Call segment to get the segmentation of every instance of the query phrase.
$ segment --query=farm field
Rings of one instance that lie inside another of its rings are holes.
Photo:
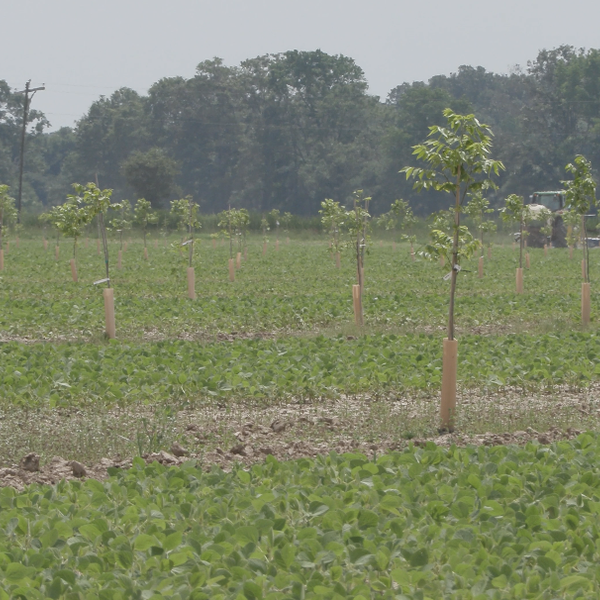
[[[176,238],[148,244],[148,262],[138,239],[129,243],[119,270],[116,265],[117,242],[111,242],[111,279],[115,292],[117,340],[105,341],[102,292],[93,282],[104,277],[104,265],[93,240],[78,249],[79,283],[70,281],[70,245],[62,242],[59,261],[32,236],[11,244],[0,280],[0,477],[9,487],[0,492],[0,523],[12,545],[0,555],[6,597],[17,597],[24,585],[36,597],[126,598],[134,588],[145,598],[372,598],[546,598],[597,597],[595,529],[598,438],[581,432],[598,429],[600,364],[599,303],[594,283],[600,255],[591,252],[592,325],[580,325],[581,256],[569,260],[567,249],[532,250],[523,296],[515,293],[516,250],[496,244],[479,280],[476,260],[464,265],[458,281],[456,313],[459,348],[459,392],[456,433],[437,436],[442,339],[445,335],[448,283],[440,266],[418,257],[412,262],[407,245],[375,241],[365,262],[364,328],[353,325],[352,294],[356,268],[346,254],[338,271],[323,238],[308,235],[262,253],[262,239],[253,236],[235,282],[228,282],[229,249],[202,236],[195,254],[197,300],[187,299],[186,260]],[[22,487],[29,482],[54,482],[71,473],[71,460],[81,462],[91,475],[109,479],[62,482],[56,488]],[[30,452],[41,456],[41,471],[26,471],[15,466]],[[143,589],[133,578],[145,573]]]
[[[348,252],[337,270],[323,238],[310,236],[281,243],[277,253],[272,240],[264,257],[259,236],[249,239],[248,256],[231,283],[227,276],[228,244],[213,245],[207,236],[197,241],[195,259],[197,300],[187,298],[187,249],[181,252],[176,238],[149,243],[149,261],[144,261],[141,241],[131,241],[123,254],[121,270],[116,268],[117,242],[111,242],[111,276],[115,294],[117,340],[105,341],[102,287],[92,285],[104,275],[103,257],[97,255],[95,240],[82,241],[78,253],[79,283],[72,282],[68,263],[71,246],[63,241],[58,262],[51,243],[45,252],[40,239],[23,239],[6,254],[0,289],[0,389],[4,422],[18,425],[0,441],[0,461],[9,467],[30,451],[49,459],[56,455],[89,463],[111,456],[125,457],[167,449],[177,440],[201,453],[234,448],[250,411],[263,411],[261,425],[270,427],[273,407],[290,413],[297,428],[300,417],[348,423],[336,433],[340,443],[377,445],[417,437],[432,438],[437,428],[437,399],[441,378],[441,340],[445,334],[448,282],[443,280],[443,268],[418,256],[413,262],[406,245],[377,240],[370,249],[365,268],[364,328],[354,326],[351,293],[355,270]],[[597,417],[593,387],[600,377],[597,294],[592,294],[592,325],[584,330],[580,324],[580,257],[569,260],[567,250],[531,250],[531,268],[526,274],[524,295],[515,294],[514,274],[519,252],[496,244],[491,259],[486,258],[484,279],[478,279],[476,261],[464,265],[458,284],[457,327],[460,343],[459,382],[466,401],[459,403],[459,431],[466,435],[590,427]],[[315,448],[331,438],[331,427],[313,427]],[[349,422],[363,417],[367,409],[372,427],[352,427]],[[298,414],[298,407],[312,408],[312,416]],[[592,253],[592,279],[600,257]],[[204,430],[203,436],[189,436],[194,427]],[[491,395],[507,401],[490,404]],[[224,411],[215,424],[210,417]],[[539,411],[540,402],[553,408]]]
[[[249,256],[232,286],[227,279],[228,246],[219,244],[214,250],[206,237],[197,244],[195,261],[198,302],[189,302],[186,295],[187,252],[171,248],[176,239],[169,239],[169,247],[149,245],[149,261],[144,263],[141,243],[130,244],[123,256],[123,269],[116,270],[117,243],[111,243],[111,275],[118,306],[118,339],[137,342],[176,339],[212,341],[232,337],[332,334],[352,325],[351,289],[355,267],[348,253],[343,257],[341,270],[336,269],[323,238],[281,242],[278,254],[271,241],[266,257],[261,256],[262,242],[258,237],[249,241]],[[0,332],[3,341],[97,342],[102,339],[103,310],[100,290],[91,284],[104,276],[104,260],[96,252],[94,240],[78,249],[79,284],[72,283],[68,264],[73,246],[62,242],[60,260],[55,262],[52,243],[45,253],[40,240],[21,240],[19,249],[12,242],[2,276]],[[492,259],[486,263],[484,280],[476,278],[477,262],[465,265],[458,286],[457,323],[459,333],[539,333],[576,328],[579,321],[580,256],[569,262],[567,250],[552,250],[547,258],[540,249],[531,249],[532,269],[526,273],[526,294],[519,298],[514,294],[514,274],[518,253],[508,248],[495,247]],[[411,262],[407,246],[398,244],[395,253],[388,241],[382,248],[375,242],[366,261],[365,319],[369,331],[376,329],[389,333],[436,333],[444,329],[447,311],[447,285],[440,266],[421,259]],[[592,259],[592,276],[599,261]]]
[[[99,598],[290,599],[385,598],[393,599],[596,598],[600,592],[598,558],[598,436],[582,434],[575,440],[541,446],[537,442],[519,446],[476,447],[443,449],[431,443],[372,459],[351,453],[280,463],[272,456],[246,470],[235,465],[229,474],[218,468],[206,473],[192,460],[175,469],[136,458],[128,471],[113,469],[109,480],[63,481],[52,487],[33,486],[20,494],[10,487],[0,489],[0,598]]]

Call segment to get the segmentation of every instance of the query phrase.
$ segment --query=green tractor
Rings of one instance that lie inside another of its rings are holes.
[[[565,209],[565,191],[542,191],[531,194],[529,205],[531,212],[535,215],[536,211],[542,212],[544,208],[553,213],[551,235],[549,236],[540,230],[547,224],[540,220],[535,220],[535,217],[527,226],[528,235],[527,238],[527,244],[532,247],[544,247],[545,244],[551,243],[553,247],[567,247],[566,237],[567,231],[562,216]]]

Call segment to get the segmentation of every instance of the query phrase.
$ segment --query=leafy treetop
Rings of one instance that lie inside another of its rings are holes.
[[[479,238],[483,253],[483,234],[496,231],[497,227],[495,221],[490,219],[486,220],[485,216],[494,212],[494,209],[489,207],[489,201],[483,195],[482,190],[469,194],[469,201],[465,207],[464,212],[471,217],[479,234]]]
[[[568,209],[573,211],[580,215],[585,215],[596,202],[595,192],[596,190],[596,183],[592,175],[592,170],[591,163],[582,155],[577,155],[572,163],[567,164],[565,170],[573,176],[573,180],[566,180],[561,182],[565,188],[566,192],[566,205]]]
[[[68,195],[65,203],[59,206],[53,207],[49,213],[48,221],[54,225],[60,233],[66,237],[73,239],[73,258],[76,258],[77,242],[85,227],[90,221],[90,216],[88,208],[84,203],[82,197],[75,195]]]
[[[133,221],[142,228],[144,240],[144,245],[146,245],[146,236],[148,225],[158,223],[158,216],[152,209],[150,201],[149,201],[144,198],[139,198],[136,202],[134,209]]]
[[[346,213],[340,203],[331,199],[325,199],[321,204],[321,208],[319,212],[323,226],[330,234],[331,238],[331,246],[334,252],[340,252],[342,248],[340,233],[345,223]]]
[[[183,229],[187,228],[190,232],[194,229],[199,228],[201,225],[199,218],[199,205],[193,201],[192,196],[187,196],[184,198],[171,201],[171,213],[176,216],[179,226]]]
[[[473,114],[459,115],[448,108],[443,111],[448,126],[431,125],[427,141],[414,146],[413,155],[428,165],[424,167],[406,167],[401,170],[409,178],[414,179],[414,188],[418,190],[431,190],[451,193],[455,196],[454,217],[454,230],[451,236],[446,234],[441,230],[432,230],[432,240],[431,247],[436,254],[452,255],[448,265],[451,280],[448,325],[448,340],[454,340],[454,302],[457,276],[461,257],[467,258],[473,251],[472,237],[466,228],[460,226],[460,211],[466,194],[497,187],[492,178],[505,168],[501,161],[490,159],[493,133],[488,126],[479,122]]]
[[[596,193],[596,183],[592,175],[592,169],[590,161],[586,159],[583,155],[577,155],[572,163],[567,164],[565,170],[573,176],[573,180],[567,180],[560,182],[565,186],[566,194],[566,204],[568,211],[580,216],[581,224],[581,232],[583,240],[583,254],[585,262],[584,281],[589,283],[589,249],[586,240],[587,240],[586,221],[585,215],[596,202],[595,191]]]
[[[394,231],[398,228],[402,230],[410,229],[416,222],[413,212],[408,202],[401,199],[396,199],[390,206],[390,211],[381,215],[377,221],[378,225],[383,226],[387,232],[390,230]],[[414,242],[416,237],[405,234],[401,238]]]

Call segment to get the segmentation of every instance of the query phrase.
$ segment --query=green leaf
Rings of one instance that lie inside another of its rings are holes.
[[[95,525],[90,524],[86,525],[79,526],[79,533],[86,539],[90,541],[95,541],[101,534],[101,532]]]
[[[238,470],[240,471],[237,471],[237,476],[240,481],[245,484],[246,484],[250,483],[252,478],[250,473],[246,471],[242,470]]]
[[[286,569],[289,569],[293,562],[296,554],[296,550],[294,546],[290,544],[285,544],[281,549],[276,552],[276,559],[278,563]]]
[[[253,526],[242,526],[237,528],[236,527],[235,535],[236,539],[244,545],[251,543],[258,544],[259,536],[259,532],[257,528]]]
[[[560,588],[564,590],[570,590],[575,591],[581,589],[585,591],[590,590],[592,586],[592,584],[590,580],[580,575],[571,575],[563,578],[560,582]]]
[[[453,503],[451,507],[451,511],[452,515],[458,519],[465,519],[469,517],[471,510],[469,506],[464,502],[459,501],[454,503]]]
[[[379,519],[378,515],[374,512],[369,510],[360,510],[358,518],[358,525],[360,529],[366,529],[371,527],[375,527],[379,524]]]
[[[4,578],[10,583],[16,583],[23,580],[31,577],[35,575],[36,569],[19,564],[21,563],[10,562],[4,571]]]
[[[482,484],[481,485],[481,480],[474,474],[469,474],[467,478],[468,483],[476,489],[480,489]]]
[[[163,541],[162,547],[166,553],[176,548],[181,545],[183,536],[182,532],[178,531],[168,535],[164,542]]]
[[[429,562],[429,555],[427,549],[423,548],[414,552],[410,557],[409,562],[412,567],[421,567],[427,565]]]
[[[133,546],[135,550],[144,551],[148,550],[152,546],[158,545],[155,537],[147,534],[140,534],[134,539]]]
[[[55,576],[60,578],[71,585],[75,585],[76,579],[75,574],[72,570],[64,569],[60,569],[55,572]]]
[[[263,597],[262,592],[262,588],[252,581],[248,581],[244,583],[243,589],[245,597],[249,600],[261,600]]]

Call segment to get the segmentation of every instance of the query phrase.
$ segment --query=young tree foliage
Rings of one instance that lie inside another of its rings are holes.
[[[111,220],[111,227],[115,229],[119,234],[120,247],[122,250],[123,240],[123,233],[131,229],[133,216],[130,201],[124,198],[120,203],[112,205],[112,208],[118,210],[117,216]]]
[[[528,233],[526,226],[534,217],[528,205],[525,205],[523,197],[515,194],[510,194],[505,200],[505,206],[500,209],[501,219],[507,223],[517,223],[519,227],[519,241],[520,245],[519,268],[522,268],[522,262],[524,243]]]
[[[221,229],[223,235],[229,239],[230,245],[230,258],[233,258],[233,251],[234,239],[237,240],[237,244],[238,252],[242,252],[245,247],[247,231],[250,223],[250,216],[248,211],[244,209],[229,208],[229,209],[218,214],[218,222],[217,226]]]
[[[145,249],[146,247],[146,240],[148,225],[155,224],[158,222],[158,215],[152,210],[151,203],[144,198],[139,198],[136,202],[134,209],[134,213],[133,220],[138,226],[142,228],[144,244]]]
[[[383,226],[386,231],[392,231],[395,235],[397,230],[403,231],[406,230],[410,231],[413,226],[416,222],[413,212],[408,202],[401,199],[397,199],[390,205],[390,211],[381,215],[377,221],[378,225]],[[402,234],[400,238],[406,240],[413,244],[416,237],[410,234]]]
[[[443,114],[447,122],[446,126],[431,126],[428,140],[414,147],[413,154],[417,159],[425,163],[425,167],[406,167],[400,170],[415,181],[413,187],[417,190],[432,190],[448,193],[454,196],[454,215],[453,234],[451,238],[451,254],[452,259],[449,263],[451,281],[448,326],[448,340],[454,339],[454,306],[457,275],[460,269],[460,259],[468,255],[470,245],[463,243],[465,232],[460,225],[461,208],[467,194],[497,187],[492,178],[499,175],[504,166],[501,161],[494,160],[490,157],[493,133],[488,126],[479,122],[473,114],[465,115],[456,114],[450,109],[444,109]],[[446,236],[433,241],[437,245],[450,243]]]
[[[73,257],[76,261],[77,255],[77,245],[79,237],[82,235],[84,229],[90,221],[90,217],[88,208],[84,203],[82,197],[75,195],[68,195],[66,201],[63,205],[57,206],[52,208],[49,214],[49,220],[58,230],[64,236],[73,239]]]
[[[589,282],[589,250],[587,242],[586,220],[585,215],[596,202],[595,191],[596,193],[596,183],[592,175],[592,170],[591,163],[582,155],[577,155],[572,163],[566,165],[565,170],[572,175],[573,179],[560,182],[564,185],[566,192],[566,206],[569,211],[579,215],[581,222],[581,227],[583,252],[586,268],[584,274],[584,282]]]
[[[353,208],[349,210],[345,213],[344,221],[345,227],[348,233],[348,240],[347,245],[354,250],[357,264],[357,280],[359,288],[359,314],[360,324],[363,325],[363,313],[362,300],[364,284],[364,260],[367,247],[370,241],[369,235],[371,214],[369,212],[369,204],[372,198],[365,196],[363,190],[357,190],[353,192]]]
[[[489,207],[489,201],[483,195],[480,190],[469,195],[469,201],[465,208],[464,212],[471,217],[478,233],[479,242],[481,247],[481,256],[483,256],[484,250],[484,233],[490,233],[496,231],[496,222],[490,219],[486,220],[485,216],[491,214],[495,211]]]
[[[77,198],[77,202],[85,206],[88,219],[92,221],[95,216],[98,220],[98,224],[103,243],[107,287],[110,287],[109,261],[108,242],[106,234],[105,216],[111,204],[112,189],[102,189],[93,183],[84,184],[72,183],[75,193],[72,198]]]
[[[430,260],[443,259],[443,265],[445,268],[452,263],[453,255],[453,241],[455,226],[454,211],[450,209],[437,211],[431,215],[431,223],[429,233],[430,239],[421,255]],[[460,224],[459,229],[460,248],[459,255],[459,259],[472,257],[479,245],[478,240],[472,235],[467,226]],[[449,278],[450,272],[444,277]]]
[[[285,233],[288,234],[293,215],[289,212],[284,212],[280,219],[282,225]]]
[[[184,231],[184,236],[187,232],[188,239],[182,245],[189,245],[188,266],[192,267],[194,250],[194,231],[202,226],[199,217],[199,207],[198,203],[194,202],[192,196],[187,196],[182,199],[171,201],[171,212],[177,219],[179,228]]]
[[[223,236],[229,240],[230,258],[231,260],[233,257],[233,252],[235,229],[235,225],[236,217],[235,213],[236,209],[230,208],[218,214],[218,223],[217,225],[221,231]]]
[[[342,249],[341,232],[344,225],[346,214],[340,203],[330,199],[326,199],[321,202],[321,209],[318,211],[321,216],[321,222],[325,230],[329,233],[331,248],[334,253],[339,253]]]

